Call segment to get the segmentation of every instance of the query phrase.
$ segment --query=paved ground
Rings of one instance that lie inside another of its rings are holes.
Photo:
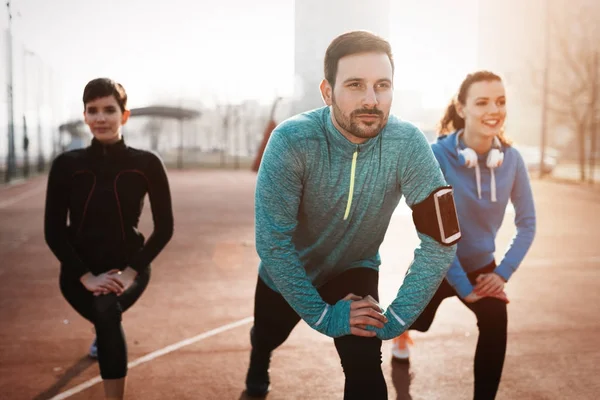
[[[177,230],[170,245],[154,262],[152,279],[145,295],[124,317],[130,361],[138,363],[129,370],[128,399],[243,399],[242,391],[249,351],[248,336],[257,263],[254,247],[253,214],[254,173],[242,171],[188,171],[171,173]],[[534,188],[539,219],[537,239],[523,266],[507,287],[510,298],[508,356],[498,399],[595,399],[600,397],[600,240],[600,190],[581,186],[535,181]],[[28,183],[0,188],[0,399],[86,399],[103,397],[96,364],[84,356],[93,337],[91,326],[76,314],[61,297],[57,284],[58,265],[43,241],[42,224],[45,177],[38,177]],[[384,369],[391,399],[470,399],[472,390],[472,361],[477,333],[474,316],[454,298],[443,303],[430,332],[416,335],[411,367],[390,362],[389,344],[384,344]],[[267,399],[342,399],[343,375],[331,340],[300,324],[281,348],[275,353],[272,366],[273,390]],[[408,214],[399,208],[382,249],[381,292],[384,306],[393,298],[411,258],[416,239]],[[501,255],[513,233],[510,211],[498,242]],[[147,212],[142,227],[145,232],[151,228]]]
[[[555,168],[552,173],[552,178],[560,180],[580,181],[580,168],[577,163],[569,162],[560,162]],[[591,182],[592,180],[596,184],[600,183],[600,166],[596,166],[594,169],[594,173],[593,176],[590,176],[590,169],[586,167],[586,182]]]

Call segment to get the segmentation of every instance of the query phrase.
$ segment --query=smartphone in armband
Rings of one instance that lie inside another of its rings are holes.
[[[441,244],[447,246],[453,245],[459,241],[461,237],[461,233],[453,195],[453,190],[451,186],[442,186],[434,190],[421,202],[412,206],[413,214],[413,221],[418,232],[425,234],[431,237]]]
[[[434,193],[433,197],[435,210],[439,229],[441,243],[450,244],[457,241],[461,236],[460,228],[454,200],[453,192],[452,188],[444,188]]]

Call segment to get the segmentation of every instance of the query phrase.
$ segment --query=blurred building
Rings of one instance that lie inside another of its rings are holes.
[[[338,35],[351,30],[368,30],[389,40],[391,0],[372,0],[368,2],[353,0],[295,0],[295,93],[296,101],[292,111],[296,113],[323,106],[323,102],[320,95],[319,85],[323,77],[323,66],[325,51],[330,42]]]
[[[506,126],[508,135],[520,143],[532,145],[539,143],[542,117],[542,70],[544,61],[545,0],[506,0],[502,1],[490,0],[480,0],[478,5],[479,9],[478,24],[478,68],[490,70],[502,76],[507,90],[507,103],[508,113]]]

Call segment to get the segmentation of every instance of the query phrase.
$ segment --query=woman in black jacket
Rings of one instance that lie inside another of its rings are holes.
[[[60,288],[65,298],[76,311],[95,325],[96,337],[89,354],[94,355],[96,347],[106,398],[123,399],[127,370],[127,347],[121,323],[122,313],[135,303],[147,286],[150,275],[150,264],[173,236],[173,217],[169,184],[163,163],[155,154],[125,146],[120,127],[126,123],[130,113],[126,108],[127,94],[121,85],[107,78],[100,78],[89,81],[84,90],[83,97],[85,121],[94,136],[89,147],[63,153],[54,160],[48,180],[45,215],[45,238],[48,245],[60,262]],[[149,197],[154,224],[154,229],[147,241],[137,228],[146,193]]]

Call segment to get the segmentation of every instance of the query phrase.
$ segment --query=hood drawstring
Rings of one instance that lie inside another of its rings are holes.
[[[481,193],[481,174],[480,170],[479,163],[476,163],[475,168],[475,172],[477,188],[478,198],[480,199],[482,198]]]
[[[495,168],[489,168],[491,176],[491,202],[497,202],[496,189],[495,172]],[[478,162],[475,166],[475,172],[477,188],[478,198],[481,199],[482,197],[481,190],[481,172],[480,167]]]
[[[458,155],[459,163],[469,168],[475,168],[475,173],[477,189],[478,199],[482,199],[481,176],[481,172],[479,164],[479,158],[476,152],[472,149],[467,147],[463,149],[460,148],[460,136],[465,131],[461,129],[456,134],[454,147]],[[498,137],[494,137],[493,142],[492,149],[489,150],[485,165],[490,169],[491,180],[490,184],[491,196],[491,202],[497,202],[497,192],[495,176],[495,169],[499,167],[502,163],[505,155],[501,151],[501,143]]]
[[[495,168],[490,168],[491,174],[491,201],[493,202],[497,202],[496,193],[496,192],[495,172]]]

